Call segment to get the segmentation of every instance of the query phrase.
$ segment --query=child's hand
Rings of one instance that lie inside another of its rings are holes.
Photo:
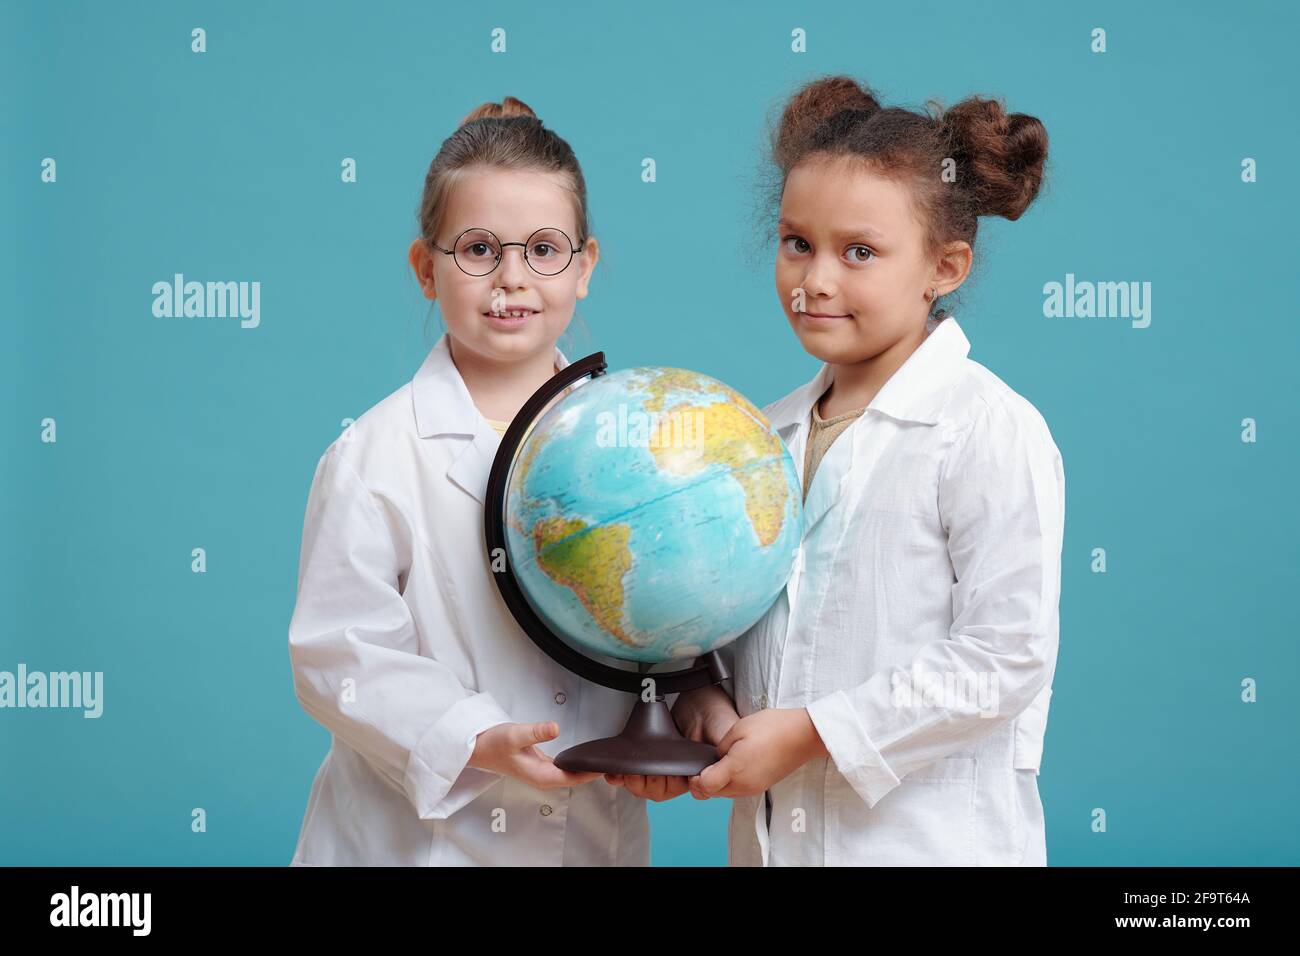
[[[559,734],[559,726],[553,721],[532,724],[514,723],[500,724],[478,734],[468,766],[501,773],[520,780],[540,789],[553,789],[584,784],[602,776],[596,772],[567,772],[556,767],[552,758],[536,749],[535,745],[556,738]]]
[[[672,712],[679,731],[689,740],[717,745],[739,718],[730,697],[717,684],[679,693]],[[635,796],[660,802],[680,796],[689,790],[689,782],[687,777],[622,774],[605,774],[606,782],[616,786],[623,786]]]
[[[802,708],[784,709],[768,708],[742,718],[734,724],[718,746],[722,759],[704,770],[689,782],[692,795],[697,799],[720,797],[738,798],[758,795],[811,759],[829,755],[806,709]]]
[[[635,796],[659,802],[675,798],[688,791],[688,779],[683,776],[676,776],[620,774],[607,774],[604,775],[606,782],[616,786],[622,786]]]
[[[719,685],[710,685],[679,693],[671,714],[680,732],[690,740],[710,743],[716,747],[740,718],[729,695]]]

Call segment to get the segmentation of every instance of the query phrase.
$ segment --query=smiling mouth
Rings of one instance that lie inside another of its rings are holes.
[[[808,312],[807,311],[798,314],[800,314],[808,318],[823,319],[847,318],[851,317],[847,314],[823,314]]]
[[[500,311],[493,310],[483,313],[486,316],[501,318],[524,318],[539,314],[540,310],[536,310],[521,308],[519,309],[507,309]]]

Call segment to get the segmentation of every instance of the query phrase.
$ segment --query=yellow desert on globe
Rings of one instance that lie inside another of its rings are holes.
[[[786,584],[801,537],[802,512],[797,474],[790,454],[762,412],[735,390],[707,376],[675,367],[638,367],[598,376],[580,384],[538,419],[519,446],[510,467],[504,507],[508,561],[529,604],[557,636],[593,653],[645,664],[695,658],[740,636],[768,609]]]

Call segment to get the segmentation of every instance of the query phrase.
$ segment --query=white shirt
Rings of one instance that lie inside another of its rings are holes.
[[[731,646],[737,708],[742,717],[764,707],[807,708],[831,756],[808,762],[768,790],[773,805],[769,829],[762,795],[735,800],[728,834],[732,865],[954,865],[1045,864],[1045,836],[1037,780],[1058,645],[1060,569],[1064,516],[1064,477],[1061,456],[1038,410],[987,369],[967,357],[970,344],[954,318],[940,322],[827,452],[813,478],[805,506],[804,538],[789,585],[763,619]],[[802,470],[811,407],[833,380],[826,364],[812,381],[764,409]]]
[[[429,352],[414,379],[371,408],[325,450],[316,468],[305,516],[296,605],[288,632],[296,695],[306,711],[333,734],[331,747],[314,778],[292,865],[649,865],[649,833],[645,801],[599,779],[574,788],[541,790],[510,777],[467,766],[477,733],[504,722],[558,721],[562,736],[538,747],[551,756],[572,745],[621,731],[634,701],[633,696],[584,681],[551,660],[520,629],[500,597],[487,560],[483,535],[483,503],[490,466],[501,439],[479,412],[451,358],[445,334]],[[557,368],[569,364],[556,348]]]

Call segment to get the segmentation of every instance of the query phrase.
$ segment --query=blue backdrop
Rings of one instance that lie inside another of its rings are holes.
[[[571,359],[601,348],[613,367],[667,363],[713,374],[764,405],[807,380],[819,365],[799,348],[776,300],[761,195],[755,188],[768,114],[798,85],[819,74],[851,72],[897,106],[983,93],[1042,119],[1051,137],[1047,188],[1022,221],[981,223],[979,268],[955,311],[979,360],[1040,408],[1064,457],[1068,492],[1059,660],[1041,778],[1051,864],[1299,864],[1296,680],[1300,659],[1290,602],[1297,582],[1297,329],[1295,260],[1294,4],[1100,3],[1060,10],[1038,3],[444,4],[373,2],[363,4],[6,2],[3,7],[4,141],[2,439],[1,670],[103,672],[102,716],[55,708],[0,709],[0,864],[287,864],[328,735],[295,701],[287,648],[305,500],[318,455],[348,421],[410,379],[441,330],[405,262],[425,170],[439,144],[479,102],[517,95],[572,144],[584,167],[602,259],[565,349]],[[728,802],[687,798],[651,807],[656,864],[725,864]],[[179,273],[196,281],[259,282],[259,319],[155,317],[153,286]],[[1073,281],[1150,283],[1149,319],[1045,316],[1045,285]],[[192,809],[205,809],[207,832],[191,832]],[[506,30],[506,53],[492,53],[493,28]],[[206,572],[192,571],[192,549],[206,550]],[[791,50],[794,29],[806,30],[806,53]],[[657,181],[642,181],[644,158],[656,160]],[[356,183],[341,178],[345,158],[356,160]],[[206,52],[193,52],[193,29],[205,30]]]

